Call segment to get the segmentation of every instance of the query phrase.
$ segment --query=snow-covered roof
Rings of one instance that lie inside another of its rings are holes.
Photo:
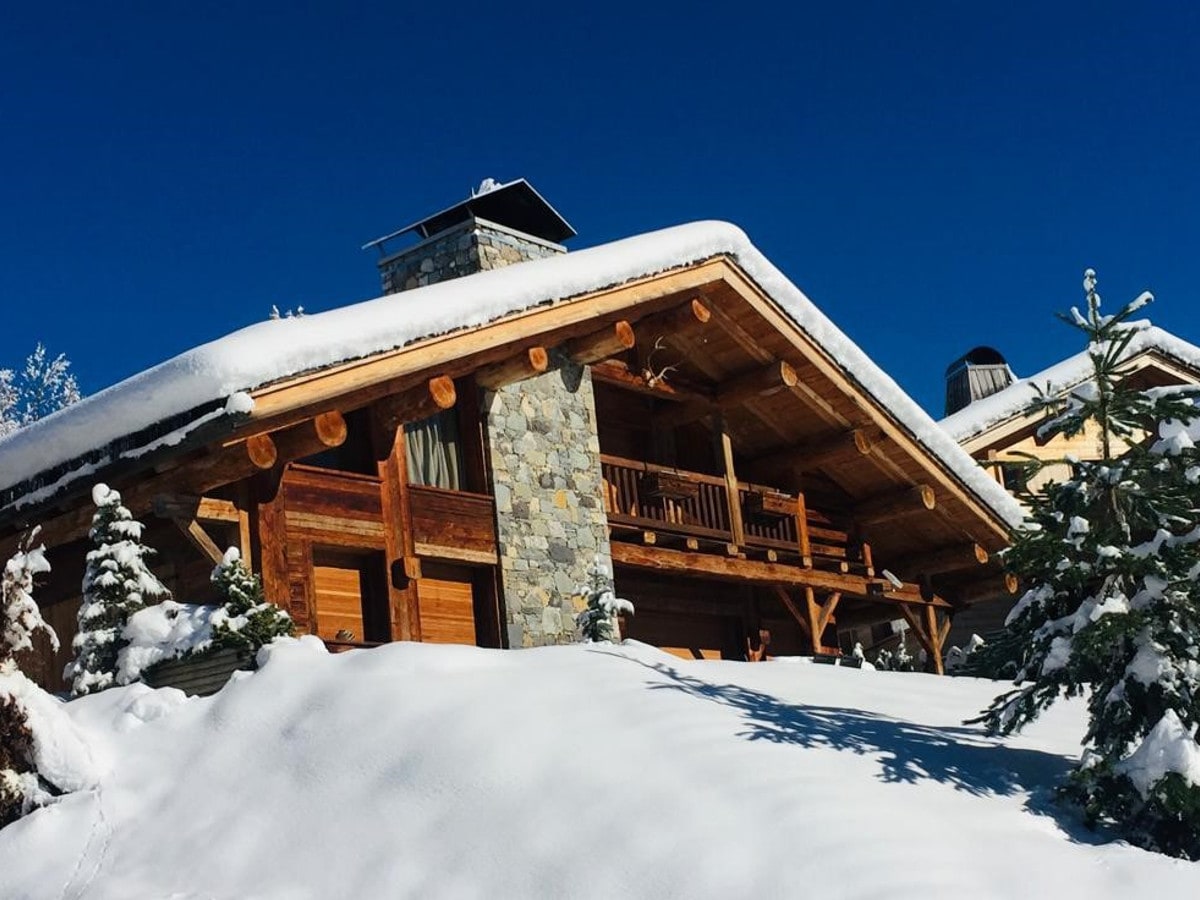
[[[243,394],[283,378],[402,347],[425,338],[482,325],[536,306],[554,303],[719,256],[730,256],[782,310],[986,505],[1012,525],[1023,517],[1019,506],[890,378],[749,241],[744,232],[729,223],[710,221],[677,226],[562,255],[448,281],[312,315],[263,321],[188,351],[68,407],[0,441],[0,491],[79,459],[80,466],[55,478],[55,490],[118,459],[145,454],[145,447],[127,447],[96,459],[96,451],[143,431],[159,445],[184,441],[190,426],[179,419],[190,411],[201,411],[209,419],[246,411]],[[148,430],[165,421],[173,426],[165,436]]]
[[[1039,397],[1039,390],[1047,396],[1063,395],[1092,376],[1093,368],[1086,349],[1032,376],[1017,381],[994,394],[976,401],[940,421],[940,425],[950,437],[961,443],[1028,411]],[[1129,357],[1153,350],[1200,373],[1200,348],[1144,320],[1128,323],[1138,330],[1126,351]]]

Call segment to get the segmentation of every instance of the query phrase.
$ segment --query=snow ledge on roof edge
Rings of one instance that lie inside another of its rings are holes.
[[[297,374],[388,351],[439,334],[484,325],[505,315],[584,294],[723,255],[734,257],[743,270],[867,391],[1001,518],[1014,527],[1023,517],[1020,506],[888,376],[755,247],[740,228],[722,221],[703,221],[673,227],[558,256],[460,278],[311,315],[259,322],[187,351],[89,397],[0,441],[0,489],[8,488],[179,413]]]

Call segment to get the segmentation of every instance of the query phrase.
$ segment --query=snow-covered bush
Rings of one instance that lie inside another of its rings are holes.
[[[907,645],[905,633],[901,635],[894,652],[884,648],[878,651],[873,664],[878,671],[913,672],[917,670],[917,661],[910,652]]]
[[[618,635],[617,616],[622,613],[633,614],[634,610],[632,603],[616,596],[611,574],[605,565],[597,560],[588,572],[588,583],[580,588],[579,595],[585,599],[587,606],[579,615],[576,623],[583,640],[590,642],[613,641]]]
[[[966,669],[974,655],[986,646],[986,642],[977,634],[973,634],[965,647],[952,646],[946,653],[944,665],[947,673],[966,674]]]
[[[236,548],[230,548],[213,571],[211,579],[224,602],[220,607],[179,603],[169,599],[131,614],[123,630],[124,646],[118,656],[117,683],[126,684],[138,680],[147,669],[161,662],[203,656],[222,649],[235,649],[253,652],[281,636],[290,636],[295,628],[288,613],[264,600],[259,578],[247,571]]]
[[[120,494],[103,484],[96,484],[91,495],[97,508],[89,535],[96,548],[88,552],[83,587],[83,599],[78,615],[78,631],[72,645],[75,655],[63,675],[71,683],[73,696],[81,696],[123,683],[118,677],[118,656],[126,641],[124,630],[129,617],[150,602],[169,597],[169,593],[145,563],[154,551],[141,543],[143,527],[121,503]]]
[[[33,648],[33,636],[40,631],[47,636],[54,650],[58,651],[59,641],[53,629],[45,622],[33,597],[34,576],[51,571],[43,545],[33,546],[40,528],[35,527],[22,539],[19,550],[6,563],[0,579],[0,661],[12,660],[16,654]]]
[[[21,370],[0,369],[0,438],[80,399],[80,392],[74,375],[69,372],[70,363],[62,353],[51,360],[43,344],[39,343]]]
[[[286,611],[266,601],[264,597],[260,578],[248,571],[242,562],[237,548],[230,546],[219,565],[213,569],[212,582],[223,599],[222,615],[213,617],[213,646],[255,651],[279,637],[290,636],[294,630],[294,623]]]
[[[1195,740],[1200,717],[1200,520],[1200,418],[1195,389],[1132,390],[1124,383],[1126,351],[1137,327],[1127,319],[1150,298],[1145,294],[1113,316],[1102,316],[1093,271],[1085,274],[1088,314],[1073,310],[1068,320],[1087,334],[1094,379],[1073,392],[1064,409],[1042,429],[1042,435],[1078,433],[1090,422],[1099,430],[1101,459],[1074,462],[1072,479],[1047,485],[1041,495],[1026,497],[1031,513],[1006,556],[1006,565],[1029,586],[1010,614],[999,647],[1007,653],[1018,684],[996,700],[980,717],[992,732],[1009,733],[1031,721],[1061,696],[1087,695],[1090,718],[1082,761],[1062,793],[1081,806],[1090,822],[1111,822],[1131,841],[1147,848],[1200,860],[1200,748]]]

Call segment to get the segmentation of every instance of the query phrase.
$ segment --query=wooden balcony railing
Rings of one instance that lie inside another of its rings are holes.
[[[729,507],[729,492],[724,478],[604,454],[601,458],[606,510],[610,525],[729,544],[735,542]],[[802,496],[791,495],[768,486],[738,482],[745,548],[796,556],[801,565],[873,573],[870,548],[836,526],[822,513],[807,508]]]

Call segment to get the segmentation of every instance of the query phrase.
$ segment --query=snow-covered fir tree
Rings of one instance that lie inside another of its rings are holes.
[[[1090,823],[1110,823],[1136,845],[1200,860],[1200,747],[1195,738],[1200,719],[1200,518],[1200,421],[1195,388],[1134,391],[1124,380],[1129,344],[1139,326],[1129,318],[1151,298],[1146,293],[1111,317],[1101,314],[1094,272],[1085,272],[1086,314],[1074,308],[1067,320],[1085,333],[1094,370],[1092,380],[1074,391],[1041,433],[1073,435],[1092,422],[1100,435],[1101,459],[1073,462],[1073,478],[1046,486],[1042,495],[1025,497],[1031,514],[1006,557],[1006,565],[1029,586],[1008,618],[1005,633],[988,654],[993,664],[1012,666],[1018,685],[997,699],[980,718],[994,732],[1009,733],[1025,725],[1060,697],[1086,694],[1090,717],[1082,760],[1062,793],[1081,806]]]
[[[34,528],[22,539],[19,549],[6,563],[0,579],[0,663],[13,660],[17,653],[33,649],[34,636],[40,632],[46,635],[53,649],[58,650],[59,642],[54,630],[46,623],[33,597],[34,577],[51,570],[46,558],[44,545],[35,544],[40,528]]]
[[[37,533],[36,528],[24,538],[18,551],[6,563],[0,578],[0,828],[26,813],[46,794],[37,769],[33,731],[24,699],[32,692],[38,690],[17,667],[16,654],[32,648],[34,635],[41,631],[47,635],[53,648],[58,650],[58,640],[53,630],[43,619],[33,598],[34,576],[50,571],[42,545],[34,546]]]
[[[633,614],[634,608],[632,603],[617,596],[614,589],[611,573],[603,563],[597,559],[589,570],[588,583],[581,588],[579,593],[586,599],[587,607],[577,616],[577,626],[584,640],[591,642],[612,642],[618,635],[617,617],[622,613]]]
[[[55,411],[78,401],[81,396],[77,382],[70,370],[70,362],[63,353],[51,359],[45,347],[40,342],[26,360],[21,370],[0,369],[0,437],[7,435]]]
[[[143,527],[122,504],[120,494],[102,483],[93,487],[92,498],[97,508],[89,534],[94,547],[88,554],[82,589],[83,599],[78,615],[78,632],[73,642],[74,658],[68,665],[64,677],[71,683],[73,695],[80,696],[117,685],[117,657],[125,642],[123,631],[129,616],[149,603],[168,597],[169,593],[145,562],[154,552],[141,542]]]
[[[295,627],[288,612],[265,600],[260,578],[248,571],[242,562],[237,548],[230,547],[212,573],[212,582],[223,599],[223,616],[214,617],[213,646],[252,650],[256,650],[278,637],[291,635]]]

